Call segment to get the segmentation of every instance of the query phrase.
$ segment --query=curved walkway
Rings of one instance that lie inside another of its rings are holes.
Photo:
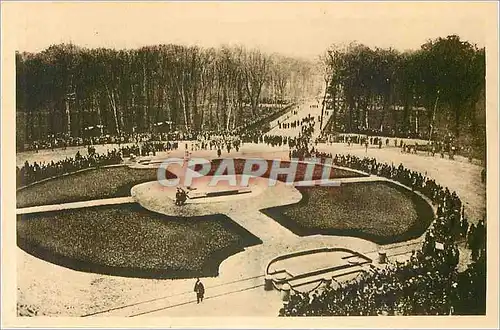
[[[74,209],[90,207],[98,206],[123,204],[135,202],[134,201],[133,197],[117,197],[119,198],[114,198],[76,202],[59,204],[55,204],[38,206],[16,209],[16,214],[19,215],[25,214],[45,212],[58,211],[69,209]]]

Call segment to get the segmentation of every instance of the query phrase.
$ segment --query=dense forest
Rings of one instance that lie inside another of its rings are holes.
[[[149,132],[160,127],[175,130],[232,130],[283,106],[305,96],[321,92],[321,77],[317,75],[314,63],[275,54],[269,55],[254,49],[250,50],[242,47],[226,47],[206,49],[174,45],[151,46],[133,50],[93,49],[81,48],[71,44],[53,45],[40,53],[16,53],[17,87],[17,114],[22,118],[25,140],[45,138],[47,134],[68,134],[72,136],[82,136],[88,127],[103,127],[106,133],[119,135],[135,132]]]
[[[355,42],[345,45],[332,45],[317,62],[302,60],[240,47],[201,48],[176,45],[159,45],[130,50],[88,49],[69,44],[54,45],[39,53],[16,53],[18,140],[27,141],[42,139],[51,134],[64,134],[72,136],[84,136],[89,128],[101,127],[100,133],[116,135],[161,130],[195,131],[206,130],[234,130],[274,113],[296,100],[324,93],[325,105],[332,115],[326,126],[326,133],[347,132],[362,133],[441,140],[450,136],[459,144],[472,146],[484,154],[486,138],[485,67],[485,49],[452,35],[427,41],[420,49],[401,52],[394,49],[371,48]]]
[[[322,57],[324,78],[328,85],[327,101],[333,113],[330,122],[330,130],[352,132],[370,131],[399,136],[418,133],[418,137],[440,139],[449,134],[462,143],[484,148],[486,136],[485,107],[485,49],[476,46],[454,35],[427,41],[419,50],[402,52],[392,49],[370,48],[361,44],[335,45],[328,49]],[[422,125],[415,125],[415,119],[418,111]]]

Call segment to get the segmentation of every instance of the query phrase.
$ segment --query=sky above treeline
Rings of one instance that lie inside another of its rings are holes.
[[[484,15],[496,9],[493,3],[428,2],[384,3],[360,2],[352,3],[332,2],[244,3],[240,2],[224,3],[193,2],[189,3],[171,2],[133,3],[129,2],[113,3],[5,3],[1,6],[12,5],[8,10],[16,40],[15,49],[19,51],[36,52],[41,51],[53,44],[70,43],[89,48],[102,47],[125,49],[137,48],[148,45],[167,44],[197,45],[203,47],[214,47],[239,44],[251,48],[257,47],[266,52],[313,59],[323,52],[331,45],[356,41],[372,47],[393,48],[402,51],[418,48],[429,39],[455,34],[483,48],[487,31]]]

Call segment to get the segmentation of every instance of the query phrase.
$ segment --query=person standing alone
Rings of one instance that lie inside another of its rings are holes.
[[[203,301],[205,291],[203,283],[201,282],[199,278],[198,277],[194,287],[194,292],[196,293],[197,297],[197,302],[198,304]]]

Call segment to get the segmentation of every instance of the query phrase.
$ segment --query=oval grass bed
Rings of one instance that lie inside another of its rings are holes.
[[[154,168],[137,169],[126,166],[116,166],[104,168],[96,168],[66,175],[33,184],[16,191],[16,208],[23,208],[36,206],[77,202],[92,200],[130,196],[130,191],[133,186],[158,179],[158,169]],[[329,174],[329,179],[340,178],[367,176],[356,172],[337,168],[333,168]],[[299,162],[294,182],[304,180],[307,167],[307,163]],[[243,174],[245,159],[234,159],[235,174]],[[323,166],[318,164],[314,168],[312,180],[321,179],[323,174]],[[211,170],[207,175],[213,175],[223,159],[216,159],[211,161]],[[269,178],[273,160],[267,160],[268,170],[261,177]],[[171,179],[177,176],[167,171],[166,178]],[[282,167],[291,166],[289,161],[281,161]],[[284,182],[287,176],[279,174],[277,179]]]
[[[434,218],[434,214],[432,208],[423,198],[409,190],[391,182],[381,181],[377,182],[360,182],[343,184],[339,187],[297,187],[303,196],[303,200],[294,204],[260,210],[296,234],[302,236],[321,234],[326,235],[351,236],[366,239],[379,244],[387,244],[404,241],[418,237],[424,233]]]
[[[370,176],[367,174],[362,174],[358,172],[340,168],[332,167],[328,173],[327,179],[343,178],[362,177]],[[298,161],[296,165],[297,166],[294,179],[294,182],[306,180],[306,171],[311,164],[303,161]],[[324,165],[319,163],[314,165],[310,180],[319,180],[323,178]],[[235,174],[240,175],[244,172],[245,163],[248,159],[237,158],[233,160],[235,169]],[[211,168],[207,175],[210,176],[214,175],[224,159],[215,159],[211,161]],[[260,177],[268,178],[270,177],[272,165],[274,160],[266,160],[267,164],[267,171]],[[280,160],[280,167],[285,168],[290,167],[290,161]],[[276,180],[286,181],[286,175],[279,174]],[[195,170],[198,171],[202,166],[195,166]]]
[[[85,201],[88,200],[130,196],[130,191],[133,186],[142,183],[150,181],[157,180],[157,169],[136,169],[125,166],[117,166],[119,167],[97,168],[66,175],[34,184],[19,190],[16,195],[16,207],[21,208],[35,206],[65,203]],[[167,173],[167,178],[175,178],[171,173]]]
[[[229,256],[242,251],[246,247],[263,243],[259,239],[234,222],[226,216],[219,214],[207,216],[176,218],[155,213],[144,209],[137,204],[124,204],[116,206],[105,206],[23,215],[17,217],[17,243],[20,248],[41,259],[69,268],[82,271],[119,276],[145,278],[184,278],[217,276],[220,263]]]

